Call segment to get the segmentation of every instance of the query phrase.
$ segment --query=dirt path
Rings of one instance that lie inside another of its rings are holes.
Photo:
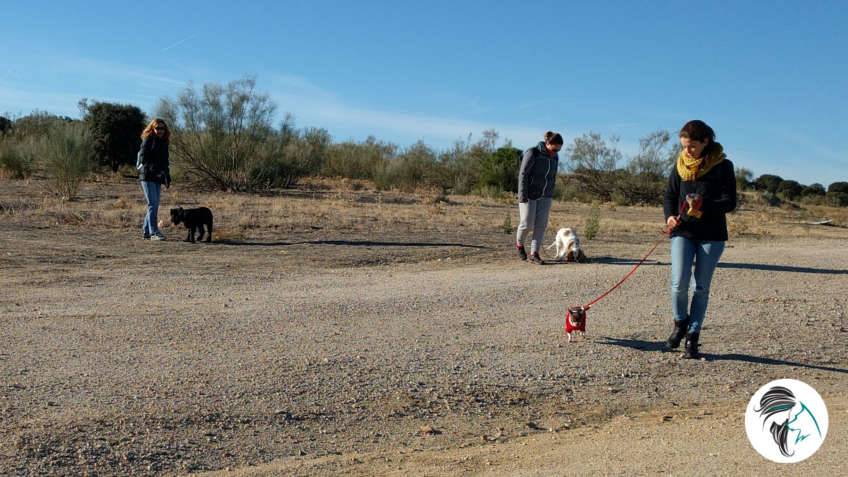
[[[660,351],[659,342],[667,333],[667,245],[628,284],[591,311],[587,341],[567,345],[560,336],[564,306],[586,301],[624,274],[647,245],[596,241],[596,264],[536,267],[507,260],[504,251],[491,248],[492,235],[476,242],[470,235],[439,243],[443,237],[397,236],[389,239],[406,245],[340,243],[329,237],[305,236],[293,243],[245,246],[142,243],[127,234],[0,227],[0,317],[0,474],[57,474],[142,475],[182,473],[257,465],[292,457],[303,473],[324,474],[323,462],[338,462],[355,453],[375,466],[350,468],[362,473],[395,471],[395,460],[383,467],[378,457],[397,448],[433,457],[421,464],[420,473],[441,473],[442,466],[468,456],[468,471],[486,470],[484,456],[500,473],[549,473],[569,449],[548,451],[547,439],[622,433],[609,444],[633,441],[642,426],[627,431],[591,429],[608,421],[621,427],[621,416],[679,407],[682,414],[724,403],[744,403],[758,387],[774,378],[800,378],[843,404],[848,389],[847,250],[843,240],[736,241],[726,252],[715,279],[710,312],[702,338],[706,361],[688,361]],[[730,461],[708,459],[708,447],[741,459],[747,449],[727,444],[741,435],[729,413],[708,419],[685,420],[692,428],[667,422],[650,442],[659,446],[681,435],[703,434],[706,469],[735,474]],[[828,470],[829,455],[847,456],[844,440],[834,439],[811,470]],[[600,470],[587,460],[574,469]],[[600,446],[587,455],[606,456]],[[435,434],[420,431],[423,425],[437,429]]]
[[[619,416],[608,422],[575,430],[562,430],[513,439],[502,443],[483,443],[462,448],[425,450],[405,449],[315,458],[294,457],[251,468],[235,469],[204,474],[208,477],[263,477],[293,475],[383,475],[387,476],[436,475],[546,476],[553,475],[677,475],[700,476],[743,475],[840,475],[844,470],[844,461],[848,447],[848,398],[833,395],[826,396],[832,428],[819,452],[801,464],[779,465],[761,458],[751,447],[745,435],[740,411],[748,404],[743,402],[724,403],[720,406],[689,408],[671,407],[650,412]]]

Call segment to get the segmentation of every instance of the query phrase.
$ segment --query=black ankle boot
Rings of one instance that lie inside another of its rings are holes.
[[[668,349],[677,349],[679,346],[681,341],[685,335],[689,324],[689,318],[682,320],[674,320],[674,328],[666,343]]]
[[[686,336],[684,357],[688,359],[699,359],[701,356],[698,349],[699,331],[694,333],[688,333]]]

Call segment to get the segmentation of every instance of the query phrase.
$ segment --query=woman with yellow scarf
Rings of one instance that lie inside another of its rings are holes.
[[[715,141],[715,131],[703,121],[694,120],[686,123],[678,134],[682,149],[670,174],[664,198],[664,212],[671,239],[671,297],[674,329],[667,341],[668,349],[677,349],[685,336],[685,358],[699,358],[699,338],[708,303],[711,280],[728,238],[726,219],[725,215],[736,208],[736,184],[733,164],[726,157],[722,145]],[[689,283],[694,275],[695,287],[690,306],[689,299]]]

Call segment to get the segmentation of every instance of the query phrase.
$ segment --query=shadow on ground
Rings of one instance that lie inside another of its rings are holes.
[[[720,354],[702,353],[702,356],[708,361],[734,361],[765,365],[774,366],[787,366],[800,367],[844,374],[848,374],[848,369],[808,364],[778,359],[736,353]],[[603,345],[608,345],[619,346],[649,352],[665,352],[665,343],[645,340],[616,338],[612,337],[601,337],[599,343]]]

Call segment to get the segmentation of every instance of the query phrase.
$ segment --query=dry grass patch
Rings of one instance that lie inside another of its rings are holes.
[[[518,209],[514,200],[500,197],[458,196],[445,197],[441,190],[431,188],[419,190],[419,195],[377,190],[369,182],[338,179],[310,179],[303,189],[282,191],[276,195],[256,195],[201,191],[177,187],[163,191],[160,218],[168,221],[170,207],[209,207],[215,215],[215,239],[277,236],[286,233],[308,233],[331,234],[335,231],[366,236],[372,234],[429,232],[494,233],[513,233],[518,223]],[[84,184],[79,201],[65,201],[49,193],[40,179],[0,182],[0,217],[35,224],[120,228],[139,226],[145,213],[145,203],[137,181],[129,179],[113,184],[108,181]],[[738,211],[727,216],[730,236],[845,237],[848,210],[821,206],[810,206],[805,208],[771,207],[746,199]],[[625,235],[647,238],[655,236],[663,227],[662,209],[658,207],[601,205],[599,239]],[[554,201],[549,224],[550,231],[570,226],[583,233],[592,204]],[[801,223],[830,217],[838,227],[810,226]]]

